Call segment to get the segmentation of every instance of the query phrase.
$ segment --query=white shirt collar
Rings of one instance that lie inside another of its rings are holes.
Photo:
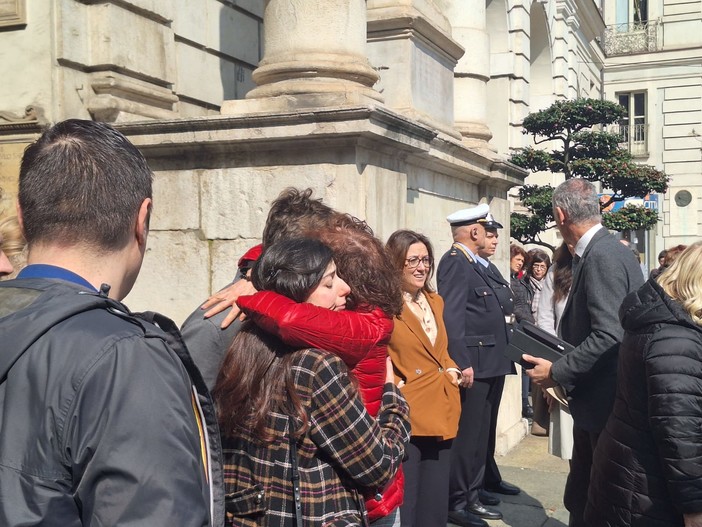
[[[459,242],[454,242],[464,248],[468,253],[474,260],[477,260],[477,256],[465,245]]]
[[[595,235],[603,226],[602,224],[596,224],[583,234],[576,244],[575,249],[575,254],[582,257],[585,250],[592,239]]]

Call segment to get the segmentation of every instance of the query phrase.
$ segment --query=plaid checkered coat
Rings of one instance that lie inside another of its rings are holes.
[[[310,428],[306,435],[297,442],[303,519],[303,527],[367,525],[367,521],[362,498],[356,489],[360,487],[381,487],[389,481],[400,466],[410,431],[407,403],[394,385],[387,383],[377,421],[367,413],[342,360],[335,356],[318,350],[297,351],[298,356],[293,367],[299,394],[309,416]],[[240,433],[236,438],[224,438],[225,487],[227,494],[228,525],[240,527],[293,527],[294,517],[289,441],[289,419],[283,414],[271,414],[270,427],[278,434],[274,443],[263,445],[248,433]]]

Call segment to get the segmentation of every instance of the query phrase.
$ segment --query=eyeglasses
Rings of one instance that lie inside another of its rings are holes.
[[[408,268],[413,269],[417,268],[421,262],[426,268],[431,267],[433,263],[433,259],[429,257],[425,257],[421,258],[415,256],[405,260],[405,264]]]
[[[534,263],[532,266],[533,269],[538,269],[545,270],[547,269],[547,265],[543,263]]]

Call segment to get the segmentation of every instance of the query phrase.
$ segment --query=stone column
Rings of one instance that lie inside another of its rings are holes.
[[[366,100],[382,101],[381,95],[372,88],[379,77],[368,61],[366,54],[366,0],[266,0],[264,15],[264,57],[253,74],[253,79],[258,86],[247,94],[247,99],[256,99],[293,96],[303,100],[306,96],[313,95],[315,104],[325,106],[323,94],[330,94],[329,100],[355,102]]]
[[[487,125],[486,111],[487,105],[487,83],[490,77],[490,57],[489,38],[486,29],[486,7],[485,0],[452,0],[447,3],[446,14],[452,25],[452,37],[467,51],[459,61],[454,73],[455,84],[454,93],[455,126],[463,137],[463,142],[469,146],[488,148],[487,142],[492,138],[492,133]]]

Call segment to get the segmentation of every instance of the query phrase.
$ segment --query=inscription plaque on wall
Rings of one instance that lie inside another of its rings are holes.
[[[0,0],[0,28],[11,28],[15,26],[22,26],[26,25],[26,19],[25,0]]]
[[[25,149],[30,143],[22,142],[16,143],[0,143],[0,214],[15,214],[15,205],[18,189],[18,179],[21,160]]]

